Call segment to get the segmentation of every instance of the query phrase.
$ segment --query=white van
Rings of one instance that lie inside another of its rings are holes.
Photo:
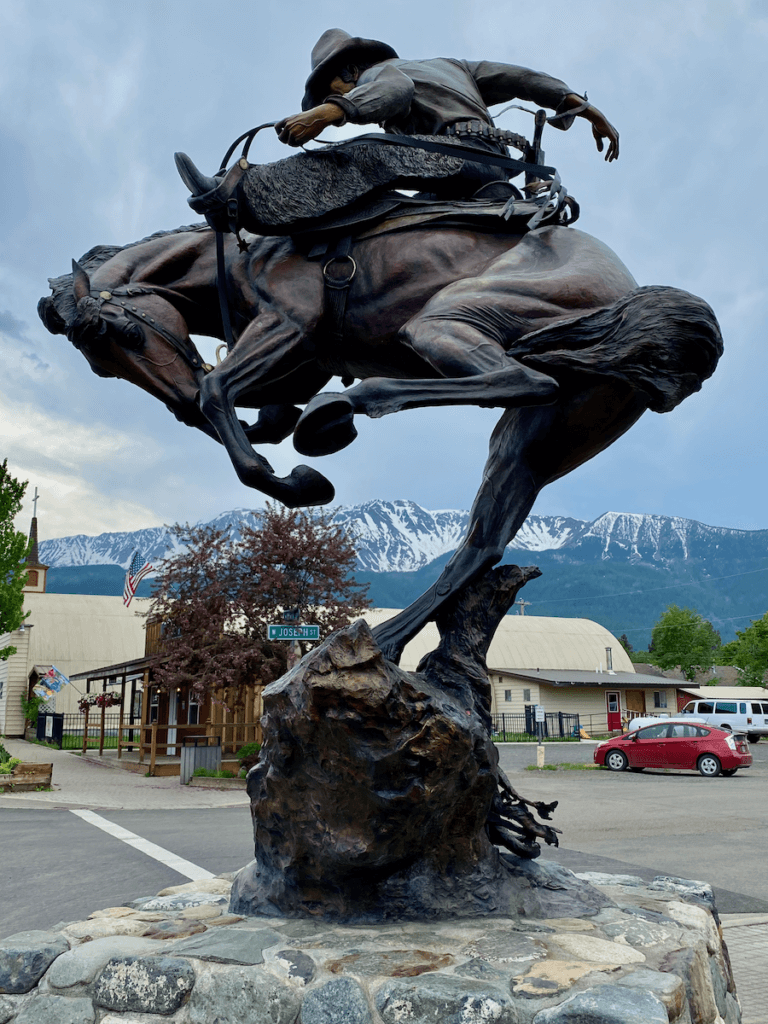
[[[680,715],[694,715],[709,725],[717,726],[738,733],[745,733],[751,742],[757,742],[761,736],[768,736],[768,702],[761,700],[721,700],[713,699],[705,700],[699,699],[690,701],[681,711]]]

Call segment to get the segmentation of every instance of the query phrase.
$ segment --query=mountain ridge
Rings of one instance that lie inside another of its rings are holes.
[[[692,607],[715,625],[725,643],[768,609],[768,530],[750,531],[708,526],[694,520],[652,514],[607,512],[591,521],[558,516],[531,514],[503,556],[503,563],[537,564],[544,574],[526,587],[527,614],[591,618],[618,636],[625,632],[635,647],[647,646],[653,625],[669,603]],[[334,519],[354,536],[358,549],[357,578],[369,584],[369,597],[379,607],[405,607],[434,583],[466,531],[470,513],[462,510],[427,510],[413,502],[377,500],[354,506],[332,508]],[[121,594],[124,571],[136,547],[155,565],[180,548],[166,527],[154,527],[146,530],[45,540],[40,543],[40,558],[49,565],[48,588],[50,592]],[[240,523],[255,516],[251,510],[237,509],[222,513],[208,523],[238,537]],[[139,596],[150,596],[152,583],[151,575],[140,584]]]

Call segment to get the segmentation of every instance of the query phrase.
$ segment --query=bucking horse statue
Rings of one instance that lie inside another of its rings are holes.
[[[525,196],[506,181],[488,181],[472,199],[379,192],[340,212],[275,233],[241,212],[270,177],[245,159],[253,131],[233,172],[205,180],[187,157],[177,162],[199,208],[211,222],[160,232],[131,245],[94,247],[55,280],[38,310],[49,332],[65,335],[100,376],[125,378],[160,399],[178,419],[222,443],[241,482],[290,507],[324,505],[334,498],[333,484],[316,469],[302,464],[281,478],[257,448],[292,437],[297,452],[314,458],[338,451],[355,440],[355,416],[377,417],[429,406],[474,405],[502,409],[465,537],[434,585],[403,611],[372,631],[357,622],[343,639],[329,638],[265,693],[265,745],[248,778],[258,858],[234,886],[233,909],[251,913],[330,914],[347,920],[447,913],[507,912],[522,905],[507,892],[512,867],[503,868],[496,845],[524,859],[538,856],[537,837],[556,844],[556,828],[534,821],[531,808],[547,820],[555,806],[522,800],[503,775],[491,740],[490,693],[484,652],[519,588],[539,570],[493,569],[522,525],[542,488],[608,447],[647,411],[670,412],[712,374],[723,349],[717,320],[705,301],[671,286],[640,287],[610,248],[572,226],[577,210],[551,168],[541,165],[539,143],[524,144]],[[415,677],[396,668],[406,642],[433,619],[441,632],[441,646],[422,661]],[[219,338],[227,354],[216,366],[204,362],[191,336]],[[435,144],[450,165],[465,141]],[[342,692],[349,695],[347,714],[325,714]],[[602,124],[586,101],[573,109]],[[494,174],[516,162],[496,154]],[[333,377],[341,378],[343,391],[323,391]],[[307,686],[297,697],[301,671]]]

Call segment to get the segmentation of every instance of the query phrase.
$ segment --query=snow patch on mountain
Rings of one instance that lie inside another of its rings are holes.
[[[576,561],[613,560],[664,566],[676,561],[721,557],[734,545],[747,547],[752,557],[760,558],[768,555],[768,531],[741,531],[720,527],[711,527],[688,519],[650,514],[608,512],[591,522],[556,516],[530,515],[509,547],[513,551],[537,552],[558,551],[560,557]],[[331,509],[333,523],[343,527],[354,540],[358,551],[358,570],[371,572],[414,572],[456,549],[465,534],[470,514],[463,510],[428,510],[409,500],[374,501]],[[96,537],[82,535],[41,541],[40,554],[43,562],[53,567],[111,564],[127,567],[136,549],[156,567],[181,547],[167,526],[123,533],[106,533]],[[242,525],[258,523],[259,511],[241,508],[224,512],[206,524],[227,532],[234,541],[240,539]]]

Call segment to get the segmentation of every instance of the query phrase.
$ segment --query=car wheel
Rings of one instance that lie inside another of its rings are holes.
[[[704,754],[699,759],[697,765],[700,774],[706,777],[715,777],[721,774],[721,764],[719,760],[715,755],[709,754]]]
[[[607,753],[604,763],[611,771],[624,771],[628,766],[628,760],[626,756],[623,752],[614,749]]]
[[[734,768],[732,769],[722,770],[721,774],[726,777],[731,777],[735,774],[738,769]]]
[[[733,732],[732,726],[728,723],[724,723],[718,727],[722,729],[731,732]]]

